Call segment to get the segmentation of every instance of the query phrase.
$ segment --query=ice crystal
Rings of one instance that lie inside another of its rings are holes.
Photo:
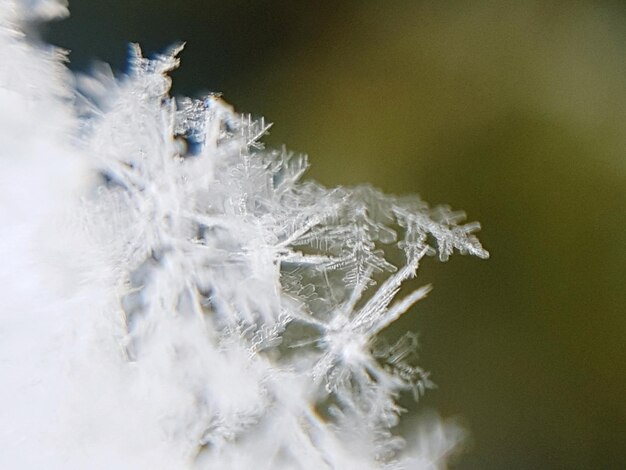
[[[411,360],[418,342],[410,332],[391,346],[379,334],[431,290],[427,285],[397,300],[401,286],[415,275],[422,257],[436,253],[445,261],[455,250],[485,258],[488,254],[473,234],[480,226],[476,223],[460,225],[464,215],[444,207],[432,210],[420,199],[388,196],[368,186],[330,189],[303,179],[307,158],[282,150],[265,149],[261,139],[270,127],[263,120],[236,113],[217,93],[198,99],[169,97],[169,72],[177,66],[181,45],[148,59],[132,45],[127,75],[116,77],[103,65],[76,80],[76,90],[62,66],[63,54],[36,45],[19,31],[35,10],[40,17],[58,12],[58,2],[11,1],[0,7],[0,55],[13,69],[0,71],[0,117],[7,121],[23,114],[19,126],[28,126],[32,146],[20,147],[19,137],[7,133],[3,143],[4,181],[23,178],[34,197],[2,190],[3,205],[19,201],[19,209],[4,214],[3,241],[19,254],[2,277],[6,294],[2,330],[14,342],[2,348],[2,367],[25,367],[23,373],[9,376],[17,395],[3,396],[6,402],[20,405],[3,419],[3,464],[8,468],[31,468],[35,465],[72,468],[159,468],[298,469],[439,468],[458,437],[453,428],[435,424],[407,444],[392,432],[401,411],[395,399],[405,390],[418,397],[432,385],[427,374]],[[30,302],[19,303],[20,296],[36,292],[29,279],[40,273],[42,262],[22,263],[20,255],[48,257],[52,254],[72,267],[46,275],[75,281],[71,289],[38,293]],[[40,308],[52,329],[25,328],[18,318],[36,318]],[[38,253],[36,233],[51,219],[58,221],[48,227],[47,254]],[[51,184],[45,171],[32,181],[27,178],[38,164],[55,171],[61,183]],[[17,337],[40,343],[26,362],[27,346],[15,346]],[[41,416],[27,413],[24,399],[40,403]],[[12,291],[19,283],[7,279],[15,275],[28,277],[19,296]],[[399,267],[390,261],[390,253],[399,248],[405,263]],[[40,447],[40,459],[28,454],[29,445]],[[64,118],[54,123],[41,117],[51,113]],[[80,171],[69,171],[72,162],[80,162]],[[49,205],[33,202],[35,194]],[[28,244],[20,239],[26,226]],[[10,422],[18,423],[13,437]]]

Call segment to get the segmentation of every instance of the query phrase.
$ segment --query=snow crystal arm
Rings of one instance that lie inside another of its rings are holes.
[[[404,205],[394,205],[393,210],[399,223],[407,232],[405,244],[405,250],[410,250],[414,248],[414,244],[421,245],[426,244],[427,235],[431,235],[436,241],[440,259],[445,262],[452,253],[454,248],[463,254],[471,254],[483,258],[488,258],[489,254],[482,246],[477,237],[472,234],[480,229],[480,225],[477,221],[463,225],[456,224],[465,218],[465,214],[461,212],[452,212],[446,207],[440,207],[430,215],[424,208],[423,203],[416,204],[413,200]],[[414,241],[412,244],[406,241]]]

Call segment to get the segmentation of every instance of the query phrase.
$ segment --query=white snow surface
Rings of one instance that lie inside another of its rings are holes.
[[[3,0],[0,9],[0,468],[13,469],[408,469],[441,469],[462,435],[457,427],[434,418],[420,422],[407,442],[392,433],[401,411],[395,403],[399,393],[411,392],[418,396],[431,385],[427,374],[410,361],[416,343],[410,334],[394,346],[377,339],[381,331],[430,290],[426,287],[395,302],[399,287],[416,273],[420,259],[436,252],[444,260],[454,251],[488,257],[473,234],[478,224],[457,225],[462,216],[445,208],[431,209],[417,198],[388,197],[369,187],[327,189],[300,179],[307,166],[305,157],[264,149],[260,139],[268,127],[261,121],[238,114],[214,94],[199,100],[169,98],[167,72],[178,65],[175,48],[148,61],[135,47],[128,76],[114,77],[105,65],[96,68],[90,76],[75,77],[64,67],[65,54],[25,34],[27,21],[65,14],[63,1]],[[407,262],[398,268],[386,259],[389,246],[403,252]]]

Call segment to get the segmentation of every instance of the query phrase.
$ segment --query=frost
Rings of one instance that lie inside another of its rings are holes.
[[[169,97],[170,71],[178,66],[179,46],[149,59],[132,45],[127,76],[115,77],[106,66],[99,66],[88,76],[72,78],[63,67],[64,54],[34,43],[22,31],[24,21],[61,13],[61,2],[11,1],[0,6],[0,58],[8,65],[0,70],[0,121],[3,125],[0,178],[3,255],[0,365],[4,376],[0,463],[7,468],[95,468],[364,469],[439,468],[460,437],[454,428],[438,422],[420,430],[418,443],[407,442],[392,433],[402,411],[395,399],[406,390],[417,398],[433,386],[428,374],[413,362],[418,339],[410,333],[391,346],[379,334],[431,290],[428,285],[397,299],[401,286],[416,274],[421,259],[434,253],[445,261],[455,250],[485,258],[489,255],[474,236],[478,223],[459,225],[464,216],[445,207],[430,210],[420,199],[388,196],[368,186],[330,189],[302,179],[307,167],[306,158],[283,150],[265,149],[261,139],[270,127],[262,120],[239,114],[216,94],[197,99]],[[400,267],[390,261],[395,250],[405,256]]]

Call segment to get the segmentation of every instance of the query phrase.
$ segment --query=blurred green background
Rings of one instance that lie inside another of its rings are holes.
[[[368,182],[390,193],[419,193],[425,200],[465,209],[471,219],[483,222],[482,241],[493,257],[487,261],[458,256],[445,264],[427,259],[418,282],[433,282],[435,290],[396,326],[421,332],[421,364],[432,372],[439,389],[428,393],[416,411],[434,408],[446,417],[458,417],[471,435],[454,469],[626,469],[626,114],[626,3],[602,1],[415,1],[73,0],[70,19],[46,26],[46,38],[71,50],[72,68],[85,70],[95,57],[123,70],[128,41],[140,42],[146,52],[156,52],[176,40],[187,40],[181,69],[174,73],[174,94],[194,94],[219,90],[238,110],[264,116],[275,124],[267,142],[310,154],[310,176],[329,186]]]

